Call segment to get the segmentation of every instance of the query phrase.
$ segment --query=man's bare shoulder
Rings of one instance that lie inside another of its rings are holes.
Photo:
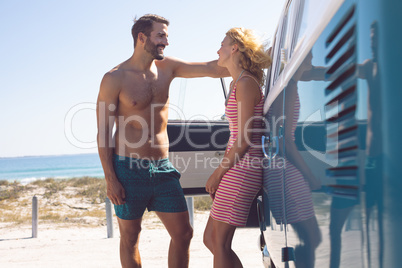
[[[124,71],[121,67],[121,64],[120,64],[105,73],[102,79],[100,87],[100,95],[105,96],[116,96],[119,94],[121,87],[121,82],[124,76]]]
[[[112,69],[105,73],[104,78],[104,79],[113,80],[119,80],[123,77],[124,73],[124,69],[122,68],[122,64],[120,64],[116,66],[112,68]]]
[[[104,85],[108,87],[109,88],[116,88],[120,87],[121,82],[124,77],[124,66],[123,68],[124,63],[122,63],[114,67],[110,70],[104,74],[102,81],[102,85]]]

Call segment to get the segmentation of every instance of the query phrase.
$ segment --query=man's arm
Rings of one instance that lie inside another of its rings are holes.
[[[218,78],[231,76],[226,68],[217,65],[217,60],[206,62],[186,62],[180,59],[170,57],[166,57],[164,62],[172,71],[174,77],[190,78],[201,77],[207,77]]]
[[[110,72],[105,74],[102,80],[97,102],[97,119],[98,135],[97,133],[98,149],[99,155],[104,172],[107,185],[107,195],[113,204],[120,205],[125,203],[125,192],[123,188],[116,177],[113,165],[114,142],[113,139],[113,126],[115,121],[118,104],[119,88],[119,78],[117,73]]]

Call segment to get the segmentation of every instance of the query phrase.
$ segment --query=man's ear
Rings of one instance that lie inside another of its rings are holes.
[[[147,37],[144,33],[140,32],[138,35],[138,39],[141,43],[145,43]]]

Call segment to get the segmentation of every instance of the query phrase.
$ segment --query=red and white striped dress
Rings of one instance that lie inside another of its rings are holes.
[[[230,169],[226,172],[221,181],[215,195],[210,214],[213,219],[219,221],[227,223],[231,225],[241,227],[246,225],[247,219],[252,202],[258,192],[262,186],[262,162],[263,156],[261,148],[261,139],[263,127],[263,122],[262,118],[264,101],[264,96],[261,90],[261,100],[254,108],[254,114],[253,129],[250,147],[242,158]],[[238,132],[237,102],[236,99],[236,84],[235,84],[228,100],[225,111],[225,115],[229,122],[230,136],[227,148],[227,152],[232,147],[237,138]],[[249,75],[242,75],[244,77]]]

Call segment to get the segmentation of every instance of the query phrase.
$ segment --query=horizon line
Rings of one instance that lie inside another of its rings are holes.
[[[53,154],[35,155],[30,155],[12,156],[0,156],[0,159],[11,158],[20,158],[37,157],[49,157],[64,156],[81,155],[98,154],[97,152],[92,152],[94,153],[71,153]]]

